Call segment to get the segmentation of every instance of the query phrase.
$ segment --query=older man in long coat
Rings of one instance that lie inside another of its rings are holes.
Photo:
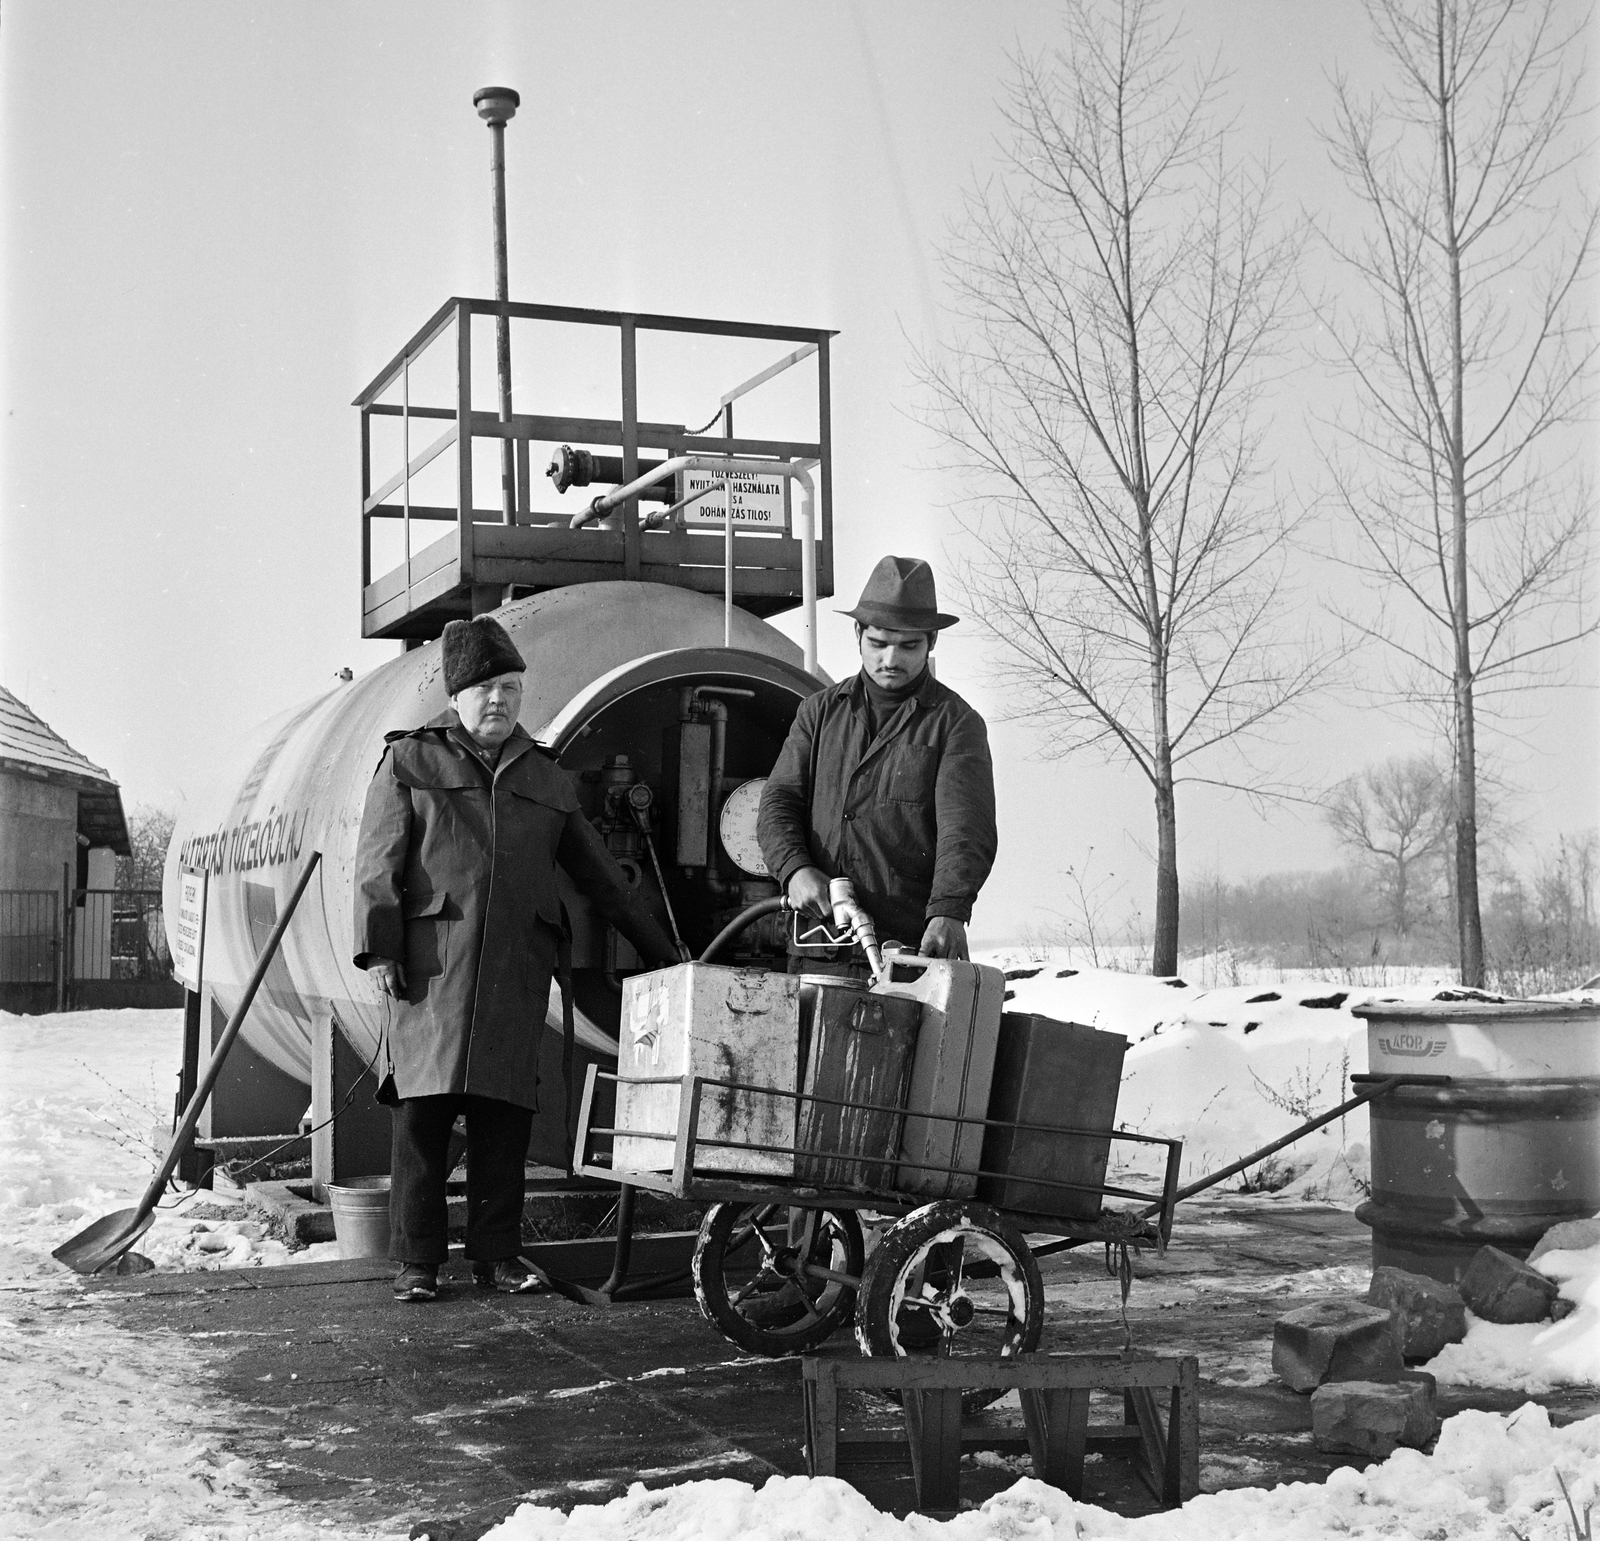
[[[431,1300],[437,1292],[437,1266],[446,1259],[446,1154],[456,1115],[466,1115],[468,1171],[466,1250],[480,1288],[532,1288],[537,1279],[518,1261],[525,1157],[538,1100],[537,1060],[562,923],[555,868],[558,864],[644,957],[665,965],[678,961],[674,948],[586,818],[567,776],[517,722],[524,661],[497,621],[449,622],[441,644],[451,709],[415,731],[391,734],[366,798],[356,861],[355,960],[395,1002],[387,1036],[394,1095],[390,1255],[402,1263],[393,1291],[400,1300]]]

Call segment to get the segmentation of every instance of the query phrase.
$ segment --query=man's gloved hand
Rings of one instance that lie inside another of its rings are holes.
[[[950,917],[933,917],[928,921],[919,948],[920,956],[966,961],[969,956],[965,924]]]
[[[404,967],[393,960],[379,959],[366,968],[370,978],[381,993],[396,999],[403,998],[407,988]]]
[[[791,905],[799,912],[823,919],[831,919],[832,911],[829,889],[829,880],[817,867],[804,867],[793,874],[788,883],[788,898]]]

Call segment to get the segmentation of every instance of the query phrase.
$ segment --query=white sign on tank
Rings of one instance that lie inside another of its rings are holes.
[[[731,483],[734,526],[783,532],[787,529],[787,477],[740,470],[726,472],[693,469],[683,472],[680,499],[692,498],[681,511],[687,526],[722,529],[726,512],[723,479]]]

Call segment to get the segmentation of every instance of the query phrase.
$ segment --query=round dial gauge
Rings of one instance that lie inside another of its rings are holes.
[[[768,778],[758,777],[741,783],[725,800],[720,819],[720,835],[725,851],[739,869],[751,876],[766,877],[770,875],[757,841],[757,821],[761,796]]]

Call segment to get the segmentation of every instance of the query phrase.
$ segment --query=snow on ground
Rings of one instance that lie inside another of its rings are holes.
[[[50,1251],[100,1215],[137,1204],[166,1151],[182,1045],[182,1011],[104,1010],[33,1017],[0,1015],[0,1281],[54,1277],[61,1272]],[[293,1253],[224,1193],[164,1197],[154,1225],[136,1249],[166,1271],[283,1264],[334,1254],[333,1244]],[[237,1208],[237,1216],[195,1218],[188,1212],[198,1206]]]
[[[0,1403],[0,1534],[10,1538],[188,1538],[223,1541],[269,1536],[287,1541],[366,1536],[373,1533],[336,1527],[313,1511],[284,1502],[225,1446],[227,1411],[205,1395],[206,1363],[193,1344],[176,1334],[133,1336],[115,1327],[115,1301],[84,1296],[76,1278],[48,1256],[51,1249],[101,1214],[136,1203],[159,1162],[152,1126],[169,1124],[181,1039],[181,1012],[123,1010],[23,1018],[0,1013],[0,1373],[7,1393]],[[139,1246],[168,1268],[286,1260],[289,1254],[245,1219],[199,1222],[183,1217],[192,1200],[163,1217]]]
[[[1239,1488],[1196,1498],[1176,1511],[1127,1520],[1026,1477],[976,1510],[942,1523],[915,1516],[901,1521],[877,1511],[842,1480],[774,1476],[759,1490],[730,1478],[695,1482],[650,1492],[640,1484],[607,1505],[574,1508],[571,1514],[527,1504],[489,1533],[486,1541],[841,1541],[1095,1541],[1352,1541],[1377,1537],[1566,1541],[1569,1533],[1559,1474],[1581,1514],[1600,1492],[1600,1417],[1553,1429],[1544,1410],[1531,1402],[1510,1416],[1467,1411],[1448,1420],[1431,1456],[1404,1449],[1364,1472],[1342,1467],[1321,1484],[1287,1483],[1271,1489]]]
[[[1469,1316],[1468,1337],[1461,1343],[1449,1345],[1424,1367],[1442,1383],[1502,1388],[1536,1394],[1573,1384],[1600,1384],[1600,1250],[1599,1246],[1579,1251],[1552,1250],[1537,1259],[1532,1266],[1561,1283],[1561,1296],[1577,1307],[1561,1321],[1526,1324],[1495,1324]]]
[[[95,1216],[135,1203],[161,1154],[155,1128],[169,1126],[182,1014],[118,1010],[28,1019],[0,1014],[0,1357],[8,1393],[0,1419],[0,1532],[8,1536],[333,1537],[358,1535],[280,1499],[225,1447],[227,1410],[204,1396],[206,1364],[196,1346],[176,1335],[134,1338],[113,1326],[114,1302],[86,1298],[48,1252]],[[1556,1473],[1564,1475],[1581,1510],[1600,1488],[1600,1417],[1556,1431],[1532,1403],[1509,1417],[1466,1412],[1450,1420],[1431,1457],[1404,1450],[1364,1473],[1341,1469],[1326,1484],[1232,1490],[1194,1500],[1180,1513],[1126,1521],[1029,1480],[948,1524],[880,1515],[847,1485],[830,1479],[774,1478],[760,1492],[734,1481],[694,1482],[574,1510],[571,1516],[529,1505],[493,1533],[499,1541],[768,1537],[796,1541],[912,1537],[961,1541],[1069,1537],[1191,1538],[1420,1536],[1566,1538]],[[1345,1096],[1348,1075],[1365,1069],[1365,1026],[1349,1010],[1361,998],[1431,998],[1443,978],[1339,984],[1299,975],[1206,987],[1075,965],[1064,954],[993,957],[1012,973],[1009,1007],[1119,1031],[1131,1039],[1118,1118],[1129,1129],[1184,1138],[1186,1180],[1235,1159]],[[1474,1321],[1468,1339],[1428,1366],[1443,1380],[1539,1391],[1600,1376],[1600,1249],[1540,1259],[1578,1309],[1563,1322],[1516,1329]],[[166,1211],[139,1248],[166,1269],[284,1263],[291,1255],[247,1216],[194,1219],[192,1197]],[[1366,1117],[1359,1111],[1287,1151],[1288,1195],[1351,1203],[1366,1175]]]

